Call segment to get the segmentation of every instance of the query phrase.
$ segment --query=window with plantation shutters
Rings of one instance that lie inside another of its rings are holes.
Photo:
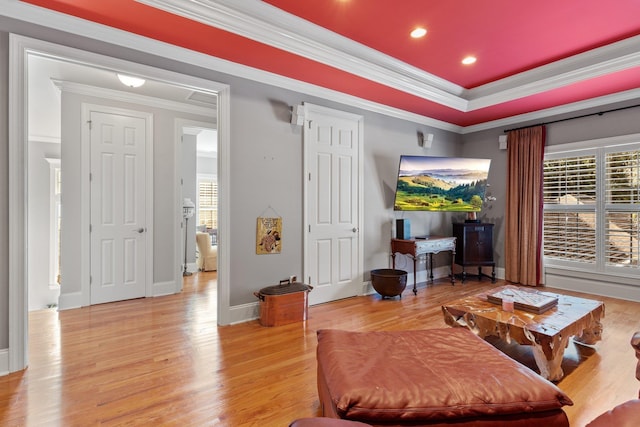
[[[592,264],[596,262],[595,247],[596,174],[596,157],[593,153],[586,155],[546,159],[544,163],[544,175],[543,194],[545,206],[543,220],[544,256],[548,257],[575,262]]]
[[[608,266],[625,267],[638,267],[640,250],[640,230],[638,216],[640,212],[640,182],[639,178],[640,170],[640,150],[633,150],[629,151],[616,151],[605,154],[605,190],[606,194],[605,217],[605,226],[604,231],[606,246],[604,250],[605,262]]]
[[[217,229],[218,194],[217,180],[207,177],[200,177],[198,180],[198,201],[197,224],[206,226],[209,229]]]
[[[545,156],[544,173],[543,252],[546,266],[561,267],[565,266],[598,273],[639,274],[640,246],[640,144],[606,146],[565,152],[556,151]]]

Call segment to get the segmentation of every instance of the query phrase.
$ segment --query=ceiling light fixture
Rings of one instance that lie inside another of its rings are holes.
[[[473,56],[467,56],[462,60],[462,64],[466,65],[470,65],[476,62],[477,60],[477,58]]]
[[[136,88],[141,86],[145,83],[145,79],[140,78],[121,74],[117,74],[118,79],[122,82],[121,83],[129,87]]]
[[[410,34],[412,38],[419,38],[423,37],[427,34],[427,30],[424,28],[419,27],[415,29],[410,33]]]

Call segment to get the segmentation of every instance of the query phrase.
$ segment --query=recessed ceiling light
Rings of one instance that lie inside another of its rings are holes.
[[[470,65],[476,62],[477,60],[477,58],[473,56],[467,56],[462,60],[462,64],[466,65]]]
[[[427,34],[427,30],[425,28],[419,27],[415,29],[410,33],[410,34],[412,38],[419,38],[423,37]]]
[[[118,79],[122,82],[121,83],[127,86],[135,88],[142,86],[145,82],[145,80],[144,79],[126,75],[121,74],[117,74]]]

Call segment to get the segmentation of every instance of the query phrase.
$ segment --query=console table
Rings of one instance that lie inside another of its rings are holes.
[[[443,251],[450,251],[452,255],[451,270],[451,283],[454,284],[455,280],[453,272],[453,259],[455,255],[456,245],[456,237],[429,236],[424,238],[408,239],[391,239],[391,255],[393,262],[393,267],[395,270],[395,257],[397,253],[409,256],[413,259],[413,272],[414,280],[413,289],[414,295],[417,295],[416,262],[419,257],[428,254],[429,258],[430,275],[429,278],[433,282],[433,255]]]

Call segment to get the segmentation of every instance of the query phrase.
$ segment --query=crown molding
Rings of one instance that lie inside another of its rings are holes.
[[[469,101],[469,111],[479,109],[560,88],[572,84],[609,74],[640,66],[640,35],[598,48],[521,73],[467,91],[465,95]]]
[[[62,139],[58,136],[44,135],[38,135],[30,134],[29,133],[28,138],[29,143],[33,142],[40,143],[49,143],[60,144]]]
[[[483,123],[462,128],[460,134],[467,134],[500,127],[507,127],[515,125],[519,126],[527,122],[543,121],[549,117],[572,113],[576,111],[584,110],[631,100],[637,100],[640,96],[640,89],[634,89],[626,91],[572,103],[524,114],[513,116],[506,118]]]
[[[216,113],[216,109],[190,105],[174,101],[144,95],[134,94],[122,91],[98,87],[74,82],[55,79],[51,79],[53,83],[60,91],[103,98],[118,102],[126,102],[156,108],[210,117],[215,117]]]

